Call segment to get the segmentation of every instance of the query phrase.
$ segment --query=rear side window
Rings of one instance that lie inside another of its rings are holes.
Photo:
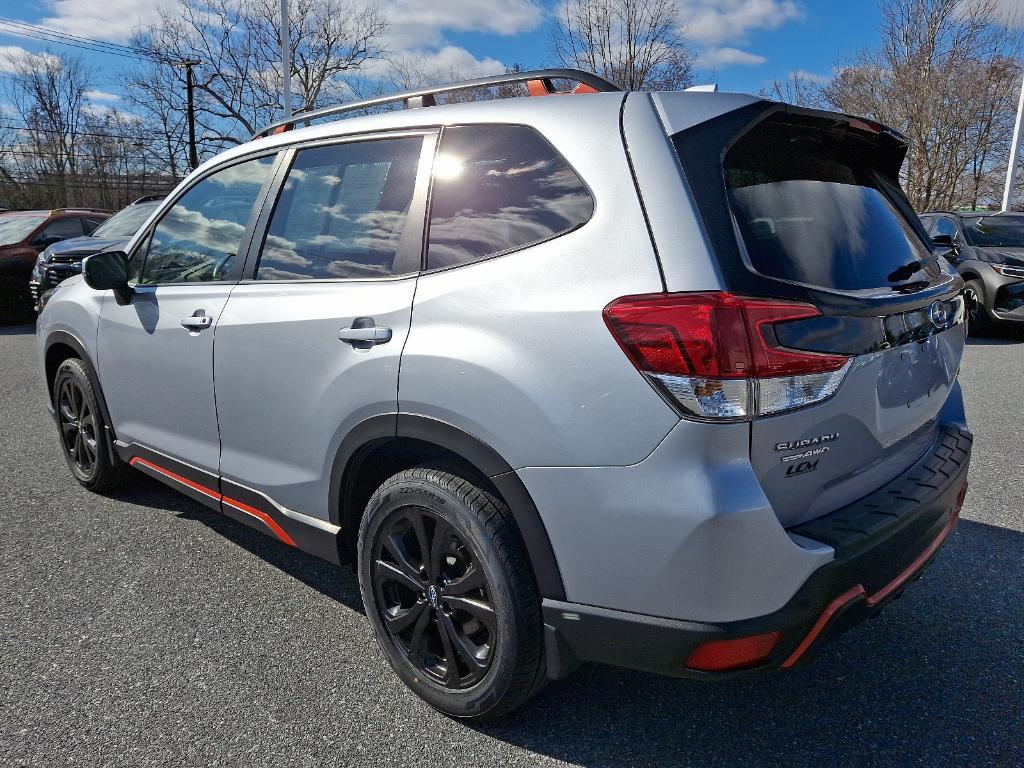
[[[521,126],[480,125],[446,128],[434,164],[427,269],[435,269],[467,263],[543,241],[572,230],[587,222],[593,213],[594,202],[585,185],[551,145],[532,129]]]
[[[723,166],[729,201],[752,267],[761,274],[828,289],[853,290],[889,287],[909,279],[900,268],[926,258],[930,252],[918,233],[889,197],[892,189],[878,174],[872,144],[846,131],[787,122],[785,118],[769,117],[738,140],[726,153]]]
[[[269,280],[364,278],[382,277],[419,270],[420,242],[415,243],[414,259],[399,259],[400,247],[414,193],[418,163],[424,138],[408,137],[322,146],[298,151],[271,218],[255,278]]]

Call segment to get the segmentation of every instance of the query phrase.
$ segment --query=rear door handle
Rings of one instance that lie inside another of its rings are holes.
[[[367,349],[377,344],[384,344],[392,339],[392,329],[385,327],[376,326],[373,318],[361,317],[354,320],[352,326],[340,329],[338,333],[338,339],[358,349]]]
[[[181,326],[191,331],[197,331],[209,327],[212,323],[212,317],[206,315],[204,310],[198,309],[191,316],[183,318],[180,322]]]

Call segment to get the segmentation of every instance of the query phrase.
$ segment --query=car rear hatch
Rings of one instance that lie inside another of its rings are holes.
[[[869,121],[758,100],[672,133],[671,114],[685,114],[686,99],[661,94],[656,99],[704,223],[726,290],[733,296],[766,298],[804,308],[805,314],[748,327],[769,349],[802,351],[847,364],[832,375],[840,383],[801,401],[799,383],[770,378],[756,379],[755,397],[776,399],[773,408],[751,414],[751,464],[780,519],[786,527],[803,523],[857,500],[900,475],[931,447],[939,431],[940,412],[954,388],[965,339],[960,278],[931,253],[926,235],[899,186],[899,172],[907,148],[903,136]]]

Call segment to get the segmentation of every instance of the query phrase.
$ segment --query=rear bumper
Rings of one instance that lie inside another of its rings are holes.
[[[833,546],[836,559],[815,571],[791,599],[778,611],[748,620],[722,623],[687,622],[545,599],[544,610],[549,676],[557,678],[569,673],[579,661],[593,661],[681,677],[715,678],[772,667],[790,668],[808,659],[821,642],[873,615],[898,596],[928,566],[955,526],[966,486],[972,438],[970,432],[952,426],[941,429],[929,451],[901,476],[854,504],[793,529],[791,533]],[[687,662],[697,648],[708,642],[745,638],[779,632],[772,650],[754,662],[712,672],[688,667]]]

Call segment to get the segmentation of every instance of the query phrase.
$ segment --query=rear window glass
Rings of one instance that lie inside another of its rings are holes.
[[[428,269],[447,267],[478,260],[545,240],[579,227],[589,219],[593,211],[593,200],[584,184],[550,144],[531,128],[520,126],[483,125],[446,128],[434,163],[428,258]]]
[[[765,120],[738,140],[726,153],[723,166],[729,201],[752,267],[761,274],[828,289],[853,290],[889,287],[924,275],[909,277],[903,268],[929,256],[931,252],[905,216],[894,206],[884,182],[873,168],[871,143],[845,132],[792,124],[775,117]]]

